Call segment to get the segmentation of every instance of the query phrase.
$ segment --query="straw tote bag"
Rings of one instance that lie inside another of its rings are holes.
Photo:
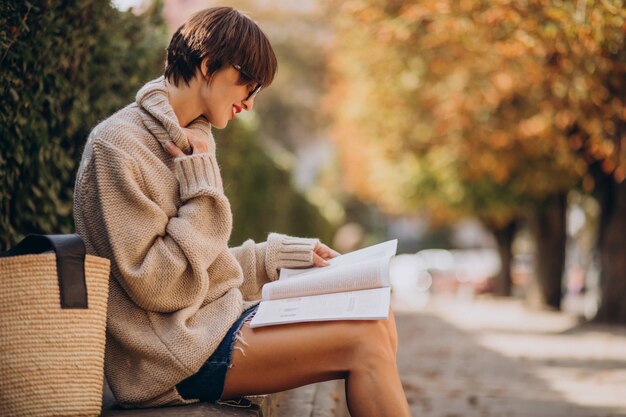
[[[109,278],[109,260],[85,254],[84,243],[78,235],[29,235],[10,251],[0,258],[0,416],[96,416],[100,414],[102,394],[106,315]]]

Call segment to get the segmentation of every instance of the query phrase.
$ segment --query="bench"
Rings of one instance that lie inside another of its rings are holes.
[[[116,405],[113,395],[105,384],[101,417],[261,417],[348,417],[344,393],[344,382],[340,381],[330,381],[309,385],[291,390],[268,395],[247,397],[237,406],[198,403],[184,406],[141,409],[121,409]]]

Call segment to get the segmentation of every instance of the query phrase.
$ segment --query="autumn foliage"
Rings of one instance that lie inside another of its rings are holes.
[[[626,237],[626,122],[626,9],[621,0],[563,2],[555,0],[455,0],[409,1],[353,0],[334,3],[335,47],[332,62],[334,77],[329,105],[337,109],[333,135],[341,153],[347,188],[390,213],[406,214],[420,211],[429,213],[434,222],[448,222],[462,216],[475,216],[494,232],[502,259],[501,294],[510,294],[510,247],[518,220],[530,219],[533,224],[537,253],[537,276],[545,303],[560,308],[565,247],[565,204],[567,192],[575,187],[596,197],[601,209],[598,234],[601,269],[602,300],[598,318],[626,323]]]
[[[626,12],[620,0],[566,2],[542,0],[516,1],[510,0],[488,1],[469,0],[407,1],[354,0],[335,3],[334,93],[329,103],[339,110],[333,137],[339,145],[349,187],[389,211],[404,213],[426,207],[441,220],[470,213],[502,224],[548,196],[580,184],[590,192],[597,181],[589,172],[589,165],[598,164],[605,175],[620,183],[626,176],[625,48],[624,41]]]

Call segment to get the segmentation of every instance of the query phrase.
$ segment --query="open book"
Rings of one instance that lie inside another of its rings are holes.
[[[390,298],[389,262],[397,249],[397,240],[392,240],[383,243],[335,257],[329,260],[330,265],[323,267],[315,267],[304,269],[281,269],[279,280],[264,285],[262,291],[262,300],[250,326],[256,327],[299,322],[339,320],[372,320],[388,318]]]

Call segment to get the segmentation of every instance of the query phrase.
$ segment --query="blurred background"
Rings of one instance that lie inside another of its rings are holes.
[[[568,2],[545,0],[357,0],[301,0],[297,2],[254,0],[216,2],[204,0],[89,0],[56,2],[32,0],[0,3],[0,233],[3,251],[29,232],[72,232],[72,187],[84,142],[94,125],[133,100],[137,89],[163,72],[165,47],[176,28],[195,11],[214,5],[229,5],[245,11],[267,32],[279,59],[279,71],[273,85],[259,94],[253,111],[215,133],[226,190],[234,212],[233,246],[249,238],[261,241],[272,231],[301,236],[316,236],[343,252],[388,239],[399,239],[399,255],[392,261],[391,276],[396,297],[415,304],[427,303],[434,293],[469,299],[487,294],[521,299],[529,305],[567,311],[584,318],[626,324],[626,85],[625,10],[622,0],[579,0]]]

